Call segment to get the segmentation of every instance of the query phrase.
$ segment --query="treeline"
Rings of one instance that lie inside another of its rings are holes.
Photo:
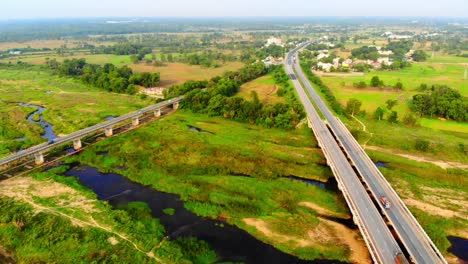
[[[421,84],[419,90],[426,92],[424,93],[414,95],[411,102],[411,106],[412,110],[421,116],[427,116],[431,117],[436,116],[459,121],[468,121],[468,98],[461,95],[460,92],[445,85],[434,85],[429,87],[425,84]]]
[[[337,100],[336,98],[326,86],[319,77],[315,76],[310,70],[311,67],[313,63],[314,62],[310,61],[301,60],[300,63],[302,69],[307,78],[320,89],[320,91],[325,97],[332,109],[336,114],[343,115],[347,115],[346,111],[345,110],[342,106]]]
[[[305,116],[301,105],[294,99],[294,95],[288,82],[288,77],[281,67],[276,67],[266,68],[262,62],[248,65],[236,72],[228,72],[221,76],[213,78],[209,81],[190,81],[183,84],[171,87],[165,93],[170,97],[185,94],[185,98],[181,106],[194,112],[198,112],[205,113],[211,116],[222,116],[229,119],[260,125],[267,127],[273,127],[291,129]],[[275,81],[280,87],[281,95],[287,96],[289,104],[279,103],[272,105],[265,105],[261,103],[256,93],[252,92],[252,100],[246,100],[240,97],[234,97],[242,84],[255,79],[269,72],[274,76]]]
[[[111,92],[134,94],[138,92],[138,86],[150,87],[158,85],[160,82],[160,73],[133,73],[132,69],[126,66],[118,67],[108,63],[102,66],[100,65],[86,63],[85,59],[67,59],[60,63],[54,59],[47,61],[47,65],[56,73],[62,76],[67,76],[78,77],[85,83],[90,84]]]

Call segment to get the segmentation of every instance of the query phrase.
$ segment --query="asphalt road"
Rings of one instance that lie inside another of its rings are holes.
[[[73,133],[63,137],[56,138],[51,144],[47,143],[40,144],[28,149],[18,152],[0,160],[0,166],[5,165],[11,162],[34,155],[34,154],[41,153],[45,152],[57,146],[74,140],[79,139],[85,136],[107,128],[112,127],[116,124],[133,118],[141,116],[146,113],[152,112],[157,110],[171,105],[182,100],[184,96],[181,96],[150,106],[144,108],[119,117],[114,118],[105,122],[86,128]]]
[[[396,254],[402,252],[396,241],[366,191],[335,139],[320,117],[299,81],[296,77],[293,69],[292,58],[294,51],[287,56],[286,63],[286,69],[298,93],[300,99],[303,104],[314,133],[327,159],[328,163],[332,169],[337,179],[339,186],[343,193],[348,204],[368,246],[375,262],[380,263],[394,263]]]
[[[394,190],[359,144],[340,120],[333,115],[321,98],[304,75],[300,66],[296,63],[294,66],[298,78],[302,83],[317,107],[323,115],[328,123],[333,133],[341,145],[368,187],[371,191],[373,196],[377,201],[382,196],[386,196],[392,205],[389,209],[385,209],[383,205],[379,203],[380,208],[386,215],[392,224],[406,249],[409,253],[415,263],[447,263],[441,254],[414,217]],[[293,61],[288,59],[288,63],[293,63]]]

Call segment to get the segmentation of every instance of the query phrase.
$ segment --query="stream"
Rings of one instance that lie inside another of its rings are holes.
[[[272,246],[260,241],[245,231],[225,222],[200,217],[187,210],[178,195],[161,192],[134,182],[116,173],[101,173],[95,168],[81,165],[73,167],[64,175],[77,177],[81,183],[95,192],[100,200],[106,200],[114,207],[136,201],[146,202],[151,209],[153,217],[158,218],[165,227],[167,235],[172,239],[180,237],[195,237],[208,243],[216,252],[219,258],[219,262],[267,263],[274,264],[286,263],[290,264],[297,263],[341,263],[333,260],[322,260],[306,261],[280,251]],[[175,214],[169,215],[162,211],[167,208],[175,208]]]
[[[31,107],[36,108],[36,111],[30,114],[27,118],[29,122],[34,124],[39,125],[44,129],[44,134],[41,135],[41,137],[47,139],[49,142],[57,137],[54,132],[53,129],[53,125],[44,120],[43,114],[42,114],[46,109],[47,108],[37,105],[30,104],[24,103],[19,103],[18,106]],[[40,120],[38,121],[33,120],[34,115],[39,115]]]

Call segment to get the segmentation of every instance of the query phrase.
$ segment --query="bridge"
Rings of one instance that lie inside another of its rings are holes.
[[[161,116],[161,110],[167,107],[171,107],[177,109],[181,100],[185,97],[183,95],[175,98],[149,106],[122,116],[114,118],[105,122],[80,130],[63,137],[59,137],[49,142],[37,145],[31,148],[24,150],[18,152],[0,160],[0,166],[2,166],[25,158],[34,157],[37,165],[44,163],[44,158],[43,154],[52,149],[60,145],[72,142],[75,150],[81,149],[82,145],[81,139],[86,136],[102,131],[104,132],[105,136],[109,137],[113,135],[113,129],[117,124],[131,120],[132,126],[138,126],[141,118],[144,114],[151,113],[156,117]]]
[[[447,263],[437,248],[394,190],[359,144],[344,125],[328,108],[305,76],[298,63],[298,51],[310,44],[309,42],[299,46],[290,52],[286,58],[286,69],[291,78],[308,115],[309,124],[313,130],[322,149],[342,191],[355,220],[365,240],[373,259],[377,263],[388,263],[395,262],[395,257],[403,252],[396,242],[397,237],[414,263]],[[385,208],[383,204],[379,202],[380,196],[386,196],[391,203],[391,208]],[[384,221],[389,221],[396,234],[396,239],[392,234]],[[322,121],[310,98],[326,120]],[[355,195],[356,190],[360,190],[359,194]],[[383,218],[378,209],[384,213]],[[371,191],[369,195],[366,190]],[[378,203],[378,208],[374,205]]]

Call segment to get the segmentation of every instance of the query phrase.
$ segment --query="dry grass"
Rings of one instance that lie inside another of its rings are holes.
[[[279,88],[276,84],[272,76],[268,75],[256,79],[241,86],[238,96],[247,99],[251,100],[251,92],[254,91],[258,94],[260,101],[265,104],[286,103],[284,97],[280,97],[276,94]]]

